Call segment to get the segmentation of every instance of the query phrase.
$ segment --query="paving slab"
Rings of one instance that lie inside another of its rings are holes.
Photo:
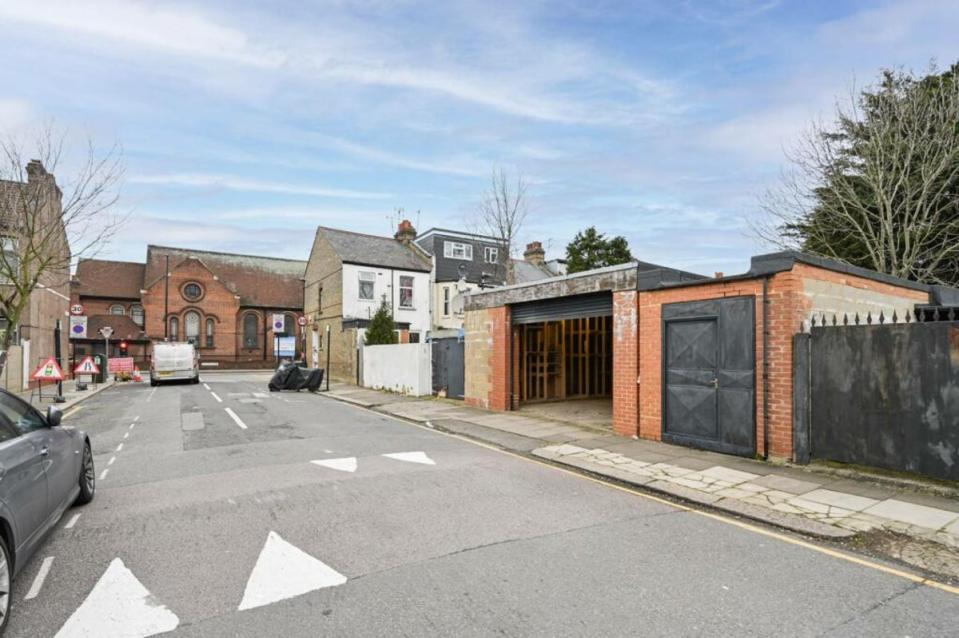
[[[768,488],[788,492],[799,495],[818,489],[821,485],[818,483],[798,480],[784,476],[775,474],[767,474],[751,481],[750,484]]]
[[[854,511],[862,511],[877,504],[877,500],[852,494],[825,489],[817,489],[802,495],[802,498],[806,500],[842,508]]]
[[[865,510],[865,513],[908,524],[931,529],[939,529],[959,520],[959,514],[953,512],[888,498]]]
[[[701,471],[702,475],[730,483],[734,484],[747,482],[760,476],[753,473],[740,471],[723,466],[714,466]]]

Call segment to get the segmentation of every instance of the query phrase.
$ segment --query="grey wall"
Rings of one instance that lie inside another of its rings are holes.
[[[468,268],[466,272],[467,282],[479,284],[483,271],[495,276],[491,283],[502,284],[505,278],[502,272],[502,265],[485,263],[485,247],[493,247],[498,248],[501,261],[505,257],[504,248],[493,241],[485,242],[478,239],[469,239],[435,234],[416,241],[419,246],[434,256],[436,265],[435,281],[440,282],[456,281],[460,279],[459,268],[462,263]],[[450,241],[469,244],[473,245],[473,257],[472,261],[444,258],[444,241]]]

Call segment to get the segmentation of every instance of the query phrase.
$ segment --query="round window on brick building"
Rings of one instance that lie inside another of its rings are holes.
[[[190,301],[197,301],[202,297],[203,291],[200,285],[194,282],[190,282],[185,285],[182,290],[182,294],[184,298]]]

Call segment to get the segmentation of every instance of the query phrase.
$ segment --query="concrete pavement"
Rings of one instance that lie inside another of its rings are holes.
[[[265,392],[267,375],[206,375],[203,385],[117,386],[91,399],[67,423],[91,432],[100,482],[94,503],[70,511],[14,585],[10,636],[144,636],[168,632],[183,636],[574,635],[953,635],[959,611],[959,591],[932,586],[887,564],[849,558],[830,549],[670,504],[317,395]],[[34,587],[45,561],[50,566],[38,588]]]

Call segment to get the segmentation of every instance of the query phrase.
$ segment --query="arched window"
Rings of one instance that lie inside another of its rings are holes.
[[[110,315],[125,315],[125,310],[124,306],[119,304],[114,305],[110,306]]]
[[[144,323],[144,308],[140,305],[136,304],[131,307],[131,315],[132,319],[137,325],[142,327]]]
[[[285,314],[285,331],[287,335],[295,336],[297,331],[297,322],[296,317],[292,314]]]
[[[212,348],[214,345],[214,332],[215,330],[214,321],[211,317],[206,320],[206,339],[205,343],[206,347]]]
[[[245,315],[243,323],[243,339],[244,347],[249,348],[253,348],[257,347],[258,341],[258,323],[257,316],[253,313]]]
[[[186,341],[187,341],[199,346],[200,330],[200,315],[195,311],[188,311],[184,316],[184,329]]]
[[[169,320],[169,336],[171,341],[177,341],[179,338],[179,321],[177,317],[171,317]]]

